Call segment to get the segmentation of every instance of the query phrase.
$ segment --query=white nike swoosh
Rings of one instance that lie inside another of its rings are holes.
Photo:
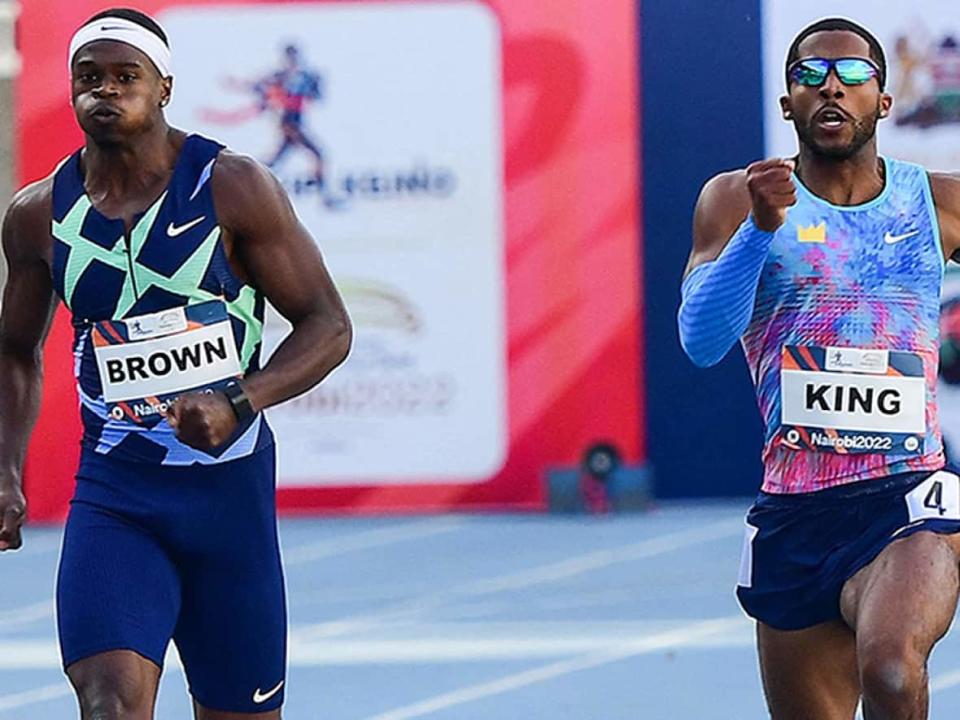
[[[900,235],[893,235],[889,232],[886,233],[884,237],[884,242],[888,244],[894,244],[908,238],[919,234],[920,230],[916,230]]]
[[[202,222],[206,216],[202,216],[178,227],[172,222],[168,225],[167,231],[168,237],[176,237]]]
[[[261,694],[259,687],[253,695],[253,702],[257,704],[262,704],[278,693],[283,685],[285,681],[280,681],[277,686],[265,694]]]

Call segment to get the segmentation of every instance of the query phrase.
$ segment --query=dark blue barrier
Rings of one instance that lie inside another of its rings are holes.
[[[642,145],[646,326],[646,369],[648,452],[658,497],[753,495],[760,484],[761,425],[742,351],[735,349],[718,367],[699,371],[684,357],[677,338],[676,323],[680,279],[690,247],[691,214],[701,184],[716,172],[743,166],[763,155],[761,32],[759,0],[641,0]]]

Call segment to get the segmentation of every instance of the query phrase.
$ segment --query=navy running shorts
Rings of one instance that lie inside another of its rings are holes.
[[[176,644],[193,697],[204,707],[225,712],[254,713],[277,709],[283,702],[286,658],[286,608],[275,512],[275,454],[272,446],[253,455],[215,465],[178,467],[114,460],[84,449],[64,536],[57,587],[58,629],[64,667],[99,653],[120,649],[134,651],[161,667],[170,639]]]
[[[751,617],[779,630],[797,630],[840,618],[840,596],[845,582],[876,558],[888,544],[923,530],[947,535],[960,532],[960,479],[953,469],[908,473],[796,495],[776,495],[761,492],[746,518],[746,532],[736,593],[742,608]]]

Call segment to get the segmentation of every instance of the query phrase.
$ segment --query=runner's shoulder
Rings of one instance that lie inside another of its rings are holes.
[[[275,182],[275,177],[265,165],[248,154],[241,153],[225,147],[218,155],[213,174],[214,181],[224,185],[245,187],[245,183],[269,180]]]
[[[936,205],[939,210],[960,214],[960,173],[954,172],[932,172],[928,172],[931,187]]]
[[[282,192],[282,188],[273,173],[263,164],[251,156],[224,148],[220,153],[215,164],[212,179],[214,196],[217,204],[218,216],[224,213],[230,216],[256,209],[273,193]]]
[[[3,221],[4,241],[34,241],[38,239],[47,240],[50,235],[49,229],[52,221],[52,204],[54,173],[47,177],[29,184],[15,193],[8,206]]]
[[[957,262],[960,249],[960,174],[943,172],[929,172],[929,180],[934,202],[941,239],[945,253]]]

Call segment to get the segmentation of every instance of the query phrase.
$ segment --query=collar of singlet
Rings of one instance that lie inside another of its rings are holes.
[[[121,18],[105,17],[86,24],[77,31],[71,40],[68,61],[68,70],[72,70],[72,62],[78,51],[89,43],[101,40],[112,40],[127,44],[143,52],[153,63],[162,77],[166,78],[172,74],[172,56],[169,48],[160,37],[137,23]]]

